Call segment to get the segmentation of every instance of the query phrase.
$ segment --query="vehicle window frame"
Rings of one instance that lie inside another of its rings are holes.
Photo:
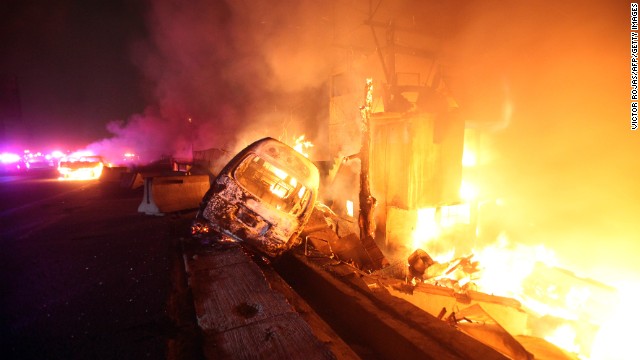
[[[250,193],[260,199],[261,202],[273,209],[283,213],[298,217],[304,214],[312,196],[312,191],[295,177],[288,172],[257,153],[251,152],[242,158],[231,172],[232,177],[237,184]],[[269,189],[274,184],[286,190],[285,195],[279,196]],[[281,171],[288,175],[284,178],[277,175],[277,171]],[[262,175],[268,172],[271,172],[270,176],[264,180]],[[281,202],[285,209],[279,208],[275,203]],[[247,174],[248,168],[253,168],[253,174]],[[295,186],[291,185],[292,178],[295,182]],[[256,166],[260,166],[261,168],[254,169]],[[299,192],[303,192],[301,197]],[[278,178],[281,180],[273,181]],[[268,181],[270,177],[272,181]],[[291,198],[294,200],[286,200]]]

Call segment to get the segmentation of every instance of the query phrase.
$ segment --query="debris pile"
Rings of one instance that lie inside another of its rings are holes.
[[[306,250],[310,245],[322,254],[329,257],[349,264],[360,270],[367,271],[374,271],[385,267],[388,263],[385,257],[380,249],[374,241],[367,242],[361,240],[357,233],[359,229],[355,221],[341,217],[336,214],[327,206],[321,203],[316,203],[310,219],[307,225],[301,234]]]
[[[477,286],[473,282],[479,271],[479,262],[472,260],[473,255],[463,256],[444,263],[436,262],[428,253],[421,249],[417,249],[407,258],[408,268],[408,275],[412,283],[420,282],[434,285],[447,287],[459,292],[463,292],[470,289],[477,290]]]

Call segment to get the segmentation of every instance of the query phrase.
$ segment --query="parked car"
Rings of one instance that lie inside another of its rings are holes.
[[[197,237],[212,236],[222,240],[242,242],[250,248],[271,257],[275,257],[297,244],[297,237],[309,219],[316,201],[319,184],[319,171],[313,163],[288,145],[272,138],[264,138],[253,143],[232,158],[217,176],[202,201],[192,227],[192,233]]]

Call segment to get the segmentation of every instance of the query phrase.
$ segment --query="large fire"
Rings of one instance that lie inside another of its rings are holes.
[[[503,208],[507,205],[503,199],[488,199],[477,183],[477,166],[482,161],[473,150],[466,147],[463,156],[463,175],[459,193],[460,203],[418,209],[409,246],[412,252],[419,249],[432,261],[430,274],[428,269],[423,278],[412,278],[414,284],[420,281],[450,288],[461,294],[469,290],[518,300],[527,315],[526,325],[518,332],[509,334],[513,336],[531,336],[544,339],[580,359],[626,359],[633,352],[630,325],[639,317],[632,312],[633,305],[630,301],[640,295],[638,284],[626,284],[614,287],[581,277],[565,269],[553,250],[543,244],[527,245],[516,242],[507,231],[503,231],[490,243],[479,244],[477,240],[480,230],[479,224],[483,209],[487,205]],[[295,139],[294,149],[308,157],[306,150],[314,144],[304,140],[304,135]],[[348,215],[353,217],[353,203],[347,200],[346,206]],[[452,240],[461,237],[471,239],[463,246]]]
[[[438,237],[440,227],[430,220],[417,226],[414,234],[414,247],[425,250],[438,265],[443,264],[438,276],[425,280],[438,285],[451,287],[457,291],[463,292],[469,289],[495,295],[513,298],[519,300],[530,317],[527,333],[510,335],[530,335],[542,338],[584,359],[618,359],[627,358],[633,342],[623,336],[634,333],[630,327],[638,317],[633,311],[632,303],[640,294],[639,285],[627,284],[617,289],[600,286],[594,281],[580,278],[562,269],[553,251],[542,245],[528,246],[512,243],[503,232],[494,244],[472,250],[471,254],[461,257],[454,257],[455,248],[445,251]],[[464,270],[459,265],[464,261],[472,265],[470,270]],[[425,242],[415,241],[421,236],[430,240]],[[432,213],[428,208],[422,212]]]
[[[523,245],[511,240],[504,230],[493,243],[480,246],[476,243],[478,223],[474,224],[472,213],[481,211],[477,190],[467,179],[463,179],[460,194],[463,204],[419,209],[411,241],[411,250],[428,254],[427,270],[431,264],[436,270],[416,280],[449,287],[461,293],[469,290],[516,299],[520,302],[528,317],[526,331],[511,336],[527,335],[542,338],[581,359],[628,359],[633,352],[634,341],[630,338],[634,332],[631,327],[639,317],[634,311],[634,302],[640,294],[640,284],[629,283],[614,287],[590,279],[582,278],[563,268],[554,251],[542,245]],[[466,236],[472,239],[468,248],[458,249],[451,241],[453,228],[467,226]],[[475,156],[467,155],[465,165],[472,167],[478,162]]]

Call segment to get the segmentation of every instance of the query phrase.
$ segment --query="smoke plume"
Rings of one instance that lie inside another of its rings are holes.
[[[326,133],[328,99],[327,80],[333,68],[359,63],[358,53],[376,54],[370,27],[362,25],[373,14],[372,20],[385,23],[393,20],[435,38],[423,44],[405,44],[434,50],[445,69],[445,79],[468,124],[482,132],[482,144],[480,197],[502,199],[505,207],[497,216],[502,230],[521,243],[543,243],[555,249],[568,264],[598,278],[622,271],[635,272],[638,226],[635,218],[640,211],[638,185],[640,142],[629,128],[628,86],[629,53],[628,2],[531,2],[469,1],[462,3],[411,1],[355,1],[351,2],[283,1],[148,1],[147,27],[151,36],[132,45],[134,60],[144,76],[149,105],[145,112],[108,126],[113,137],[93,145],[104,148],[137,147],[134,151],[188,156],[190,149],[223,148],[232,152],[265,135],[289,140],[305,132],[312,142],[321,142]],[[314,148],[321,155],[323,147]]]
[[[263,136],[287,137],[287,141],[304,133],[317,133],[318,119],[327,101],[325,93],[321,94],[330,64],[327,52],[331,40],[325,36],[327,27],[327,7],[316,2],[220,1],[200,1],[187,2],[171,1],[154,1],[148,3],[147,23],[150,38],[133,44],[132,49],[134,60],[144,76],[150,104],[144,113],[131,116],[126,122],[114,122],[108,126],[114,136],[91,146],[103,152],[112,149],[119,151],[124,147],[153,156],[168,154],[180,157],[189,157],[191,149],[224,148],[233,151]]]

